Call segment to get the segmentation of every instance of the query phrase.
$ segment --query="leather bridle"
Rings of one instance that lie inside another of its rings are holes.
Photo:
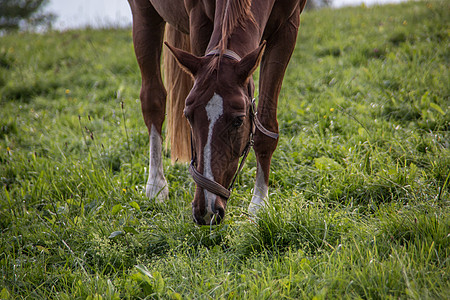
[[[255,98],[253,98],[249,109],[249,114],[251,126],[250,127],[249,139],[241,155],[241,160],[232,180],[230,185],[226,188],[217,182],[206,177],[197,170],[197,157],[194,146],[194,142],[191,131],[191,154],[192,156],[189,171],[197,185],[207,190],[212,193],[222,197],[227,200],[231,196],[231,191],[236,180],[243,167],[251,148],[253,147],[256,128],[262,133],[274,139],[278,139],[279,135],[266,129],[258,120],[255,104]],[[214,50],[205,55],[208,56],[216,56],[221,55],[228,58],[239,61],[241,58],[234,52],[228,49],[222,52],[218,50]],[[254,94],[249,89],[250,95]]]

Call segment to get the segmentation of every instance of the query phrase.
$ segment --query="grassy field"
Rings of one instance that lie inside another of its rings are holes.
[[[40,34],[20,33],[0,36],[0,299],[117,299],[122,298],[217,299],[372,298],[450,299],[450,80],[449,67],[450,3],[446,0],[304,12],[296,49],[286,75],[279,103],[280,142],[272,163],[270,182],[270,205],[254,220],[249,219],[246,210],[250,200],[256,171],[255,159],[252,152],[229,201],[226,219],[222,225],[214,227],[197,227],[191,219],[191,203],[195,186],[185,165],[170,165],[169,150],[165,150],[164,167],[170,186],[170,200],[159,205],[145,198],[144,187],[148,162],[148,139],[138,100],[140,79],[133,51],[130,29],[81,30]]]

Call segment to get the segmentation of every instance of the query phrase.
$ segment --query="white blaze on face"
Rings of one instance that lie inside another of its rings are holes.
[[[214,180],[214,178],[211,167],[211,144],[213,129],[216,122],[220,117],[223,113],[223,98],[215,93],[208,103],[205,108],[206,109],[207,117],[209,122],[207,142],[204,148],[204,165],[203,176],[211,180]],[[205,216],[205,219],[209,220],[214,213],[214,208],[216,195],[204,189],[205,201],[206,202],[207,216]]]
[[[157,200],[161,202],[168,197],[168,189],[167,182],[164,176],[162,161],[162,140],[160,135],[152,124],[150,135],[149,173],[148,180],[146,186],[146,196],[151,199],[157,196]]]
[[[265,200],[268,196],[268,187],[265,182],[264,178],[264,174],[261,167],[259,163],[258,164],[257,175],[254,190],[254,194],[248,210],[251,215],[256,215],[256,214],[260,208],[262,208],[265,204]]]

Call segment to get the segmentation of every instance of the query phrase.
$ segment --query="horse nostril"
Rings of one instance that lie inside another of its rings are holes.
[[[193,214],[193,219],[196,224],[199,225],[206,225],[205,221],[204,219],[200,217],[201,218],[198,218],[194,215]]]
[[[225,213],[224,209],[222,207],[218,207],[220,208],[217,208],[215,214],[216,212],[215,217],[215,224],[218,224],[223,220]]]
[[[220,206],[217,210],[217,213],[220,218],[221,221],[224,217],[225,213],[225,212],[223,208],[221,207]]]
[[[198,209],[194,206],[194,202],[192,205],[192,214],[194,222],[199,225],[206,225],[206,223],[202,215]]]

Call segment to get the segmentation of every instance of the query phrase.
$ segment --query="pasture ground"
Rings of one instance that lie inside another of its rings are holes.
[[[130,29],[79,30],[41,34],[19,33],[0,36],[0,299],[117,299],[121,298],[218,299],[311,299],[371,298],[450,299],[450,190],[449,37],[450,5],[447,0],[304,12],[296,49],[286,75],[279,103],[280,142],[272,163],[269,207],[253,221],[246,214],[256,173],[255,158],[251,154],[232,195],[224,224],[212,228],[193,225],[190,202],[195,188],[186,165],[170,165],[169,150],[165,150],[164,169],[170,185],[170,200],[158,205],[145,198],[143,191],[148,163],[148,140],[138,101],[140,78],[133,51]]]

